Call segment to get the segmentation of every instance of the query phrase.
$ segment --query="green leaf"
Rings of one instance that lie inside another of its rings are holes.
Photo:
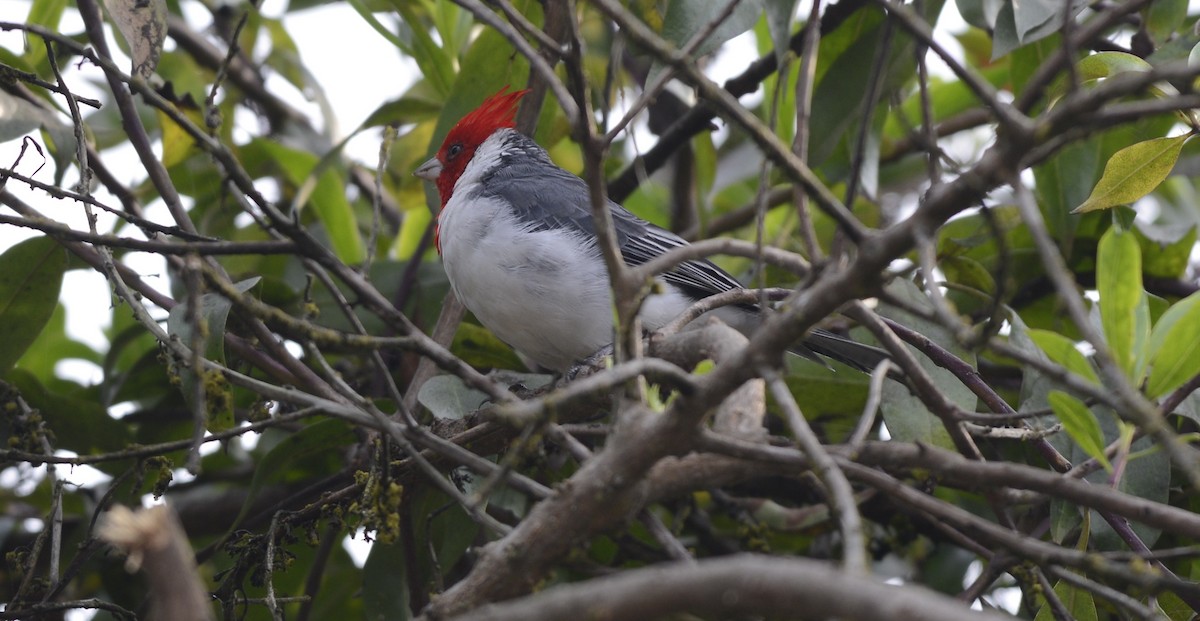
[[[197,321],[201,323],[202,354],[206,359],[225,364],[224,340],[228,315],[232,302],[219,293],[206,293],[200,297]],[[206,394],[204,415],[210,430],[219,431],[232,428],[234,423],[232,398],[228,398],[228,387],[224,385],[210,385],[206,379],[205,390]],[[195,328],[194,322],[187,319],[189,303],[180,303],[169,311],[167,325],[169,334],[178,335],[184,345],[191,346]],[[197,412],[200,404],[196,403],[196,383],[198,379],[196,372],[184,372],[181,376],[180,390],[193,413]],[[234,284],[240,293],[248,291],[260,281],[261,277],[254,277]]]
[[[403,504],[396,509],[407,514],[412,538],[401,537],[395,543],[375,542],[364,568],[363,598],[364,602],[364,619],[372,621],[387,621],[411,618],[410,588],[432,588],[443,581],[478,535],[480,528],[460,505],[438,490],[423,486],[404,489]],[[434,574],[440,571],[440,575],[435,583]],[[466,493],[471,492],[468,478]],[[404,548],[411,543],[411,549]]]
[[[409,93],[399,98],[386,102],[369,115],[361,126],[365,128],[389,124],[400,124],[420,122],[436,118],[442,107],[442,102],[431,101]]]
[[[1153,191],[1172,171],[1185,142],[1190,138],[1191,133],[1174,137],[1157,138],[1137,143],[1120,150],[1110,158],[1100,179],[1087,200],[1071,213],[1082,213],[1132,203]]]
[[[791,27],[798,0],[765,0],[766,19],[778,65],[783,67],[783,62],[788,50],[788,46],[791,36]]]
[[[903,385],[896,382],[884,382],[884,397],[881,408],[885,422],[894,440],[908,442],[919,441],[951,449],[953,444],[943,422]],[[975,361],[975,354],[964,349],[948,331],[935,322],[925,320],[889,305],[881,305],[879,313],[917,331],[973,366]],[[913,349],[918,361],[942,394],[957,406],[967,411],[975,411],[978,398],[951,373]],[[898,279],[887,287],[888,293],[921,309],[929,309],[931,304],[923,291],[910,281]]]
[[[945,274],[948,281],[970,287],[984,293],[991,294],[996,290],[996,284],[993,274],[980,262],[970,257],[964,256],[946,256],[941,259],[938,266]]]
[[[1078,79],[1082,81],[1099,79],[1127,72],[1146,72],[1153,69],[1152,65],[1136,55],[1123,52],[1107,51],[1089,55],[1080,60],[1076,65]]]
[[[455,54],[466,48],[473,25],[473,16],[468,12],[452,2],[431,2],[431,10],[436,28],[444,49]]]
[[[116,394],[132,369],[152,350],[156,356],[159,344],[157,340],[143,325],[135,322],[124,313],[114,313],[112,326],[108,332],[108,336],[110,344],[101,365],[104,376],[102,387],[103,401],[107,406],[120,401],[113,401]],[[121,326],[122,320],[129,324]],[[159,364],[160,369],[166,370]]]
[[[1067,368],[1073,373],[1085,378],[1094,383],[1099,384],[1099,380],[1092,366],[1087,359],[1077,347],[1075,342],[1057,333],[1045,330],[1035,329],[1028,329],[1027,334],[1046,354],[1053,361]]]
[[[1061,38],[1056,35],[1052,35],[1036,42],[1016,48],[1012,53],[1008,63],[1011,65],[1010,72],[1014,94],[1019,96],[1025,92],[1026,86],[1039,66],[1062,49]],[[991,49],[995,52],[995,44]],[[997,56],[993,55],[993,62]]]
[[[469,515],[463,507],[439,490],[426,486],[410,496],[407,510],[411,512],[412,521],[423,549],[436,554],[436,568],[440,568],[443,576],[450,571],[477,537],[480,527]],[[475,481],[472,475],[468,475],[464,488],[465,493],[472,494]],[[430,576],[435,568],[431,563],[427,571]]]
[[[0,255],[0,377],[7,374],[35,340],[50,319],[57,304],[63,277],[68,264],[67,252],[55,241],[47,237],[35,237],[19,243]]]
[[[476,410],[488,401],[487,394],[469,387],[458,376],[448,375],[439,375],[429,379],[421,386],[418,396],[418,402],[426,407],[436,418],[459,419]]]
[[[1059,581],[1053,587],[1054,593],[1071,614],[1071,618],[1077,621],[1099,621],[1095,603],[1090,592],[1076,587],[1064,581]],[[1049,604],[1044,604],[1035,617],[1035,621],[1052,621],[1056,618]]]
[[[670,1],[664,20],[662,36],[680,48],[687,44],[699,33],[707,28],[727,7],[728,2],[696,2],[688,0],[680,1]],[[752,28],[764,10],[762,0],[743,0],[726,18],[720,21],[696,49],[693,55],[698,58],[715,50],[727,41],[743,33]]]
[[[313,87],[321,88],[305,68],[301,58],[299,48],[282,20],[266,18],[258,15],[263,33],[270,39],[270,50],[266,64],[303,92],[307,89]]]
[[[1157,502],[1166,502],[1170,480],[1170,461],[1163,452],[1158,451],[1127,462],[1119,486],[1122,491]],[[1043,375],[1030,365],[1024,368],[1018,411],[1023,412],[1041,411],[1051,407],[1050,393],[1062,388],[1053,378]],[[1084,511],[1084,529],[1090,529],[1093,546],[1101,550],[1128,549],[1120,537],[1093,511]],[[1052,534],[1058,540],[1070,532],[1082,519],[1077,505],[1055,508],[1052,502]],[[1114,411],[1098,404],[1089,410],[1098,421],[1105,446],[1119,439],[1121,424]],[[1069,433],[1051,435],[1048,440],[1069,462],[1078,463],[1091,457]],[[1021,316],[1011,312],[1009,319],[1012,325],[1011,342],[1020,349],[1038,357],[1046,356],[1029,338]],[[1130,525],[1148,545],[1152,546],[1160,531],[1136,522]],[[1088,481],[1098,485],[1108,485],[1108,473],[1101,470],[1088,475]],[[1057,416],[1050,415],[1031,420],[1033,424],[1043,428],[1061,421]],[[1131,451],[1140,452],[1155,446],[1152,438],[1142,438],[1134,443]]]
[[[1095,139],[1086,139],[1065,148],[1033,169],[1037,202],[1047,221],[1051,232],[1062,247],[1069,248],[1080,220],[1071,216],[1071,210],[1086,200],[1095,185],[1100,169],[1100,142]]]
[[[351,6],[369,26],[406,55],[413,56],[413,50],[409,45],[379,21],[369,7],[361,0],[348,0]]]
[[[800,356],[786,356],[787,370],[785,381],[792,394],[805,395],[803,403],[805,415],[822,421],[822,429],[831,442],[843,441],[851,434],[866,402],[869,391],[869,377],[865,374],[845,367],[833,361],[827,366]],[[692,372],[698,375],[711,371],[715,364],[710,360],[705,360]]]
[[[56,381],[55,366],[59,361],[67,359],[81,359],[99,364],[103,357],[88,345],[72,339],[66,334],[65,327],[66,311],[61,303],[56,305],[46,325],[36,339],[17,362],[16,367],[32,372],[42,383],[51,385]]]
[[[882,42],[883,13],[871,5],[859,10],[840,28],[821,39],[814,83],[809,145],[811,165],[816,166],[829,159],[841,139],[862,120],[860,111],[869,88],[875,51]]]
[[[979,105],[978,99],[970,87],[959,81],[947,81],[932,79],[927,92],[932,111],[932,121],[936,123],[975,108]],[[912,126],[921,121],[923,103],[921,94],[917,92],[908,96],[899,108],[890,108],[888,112],[884,132],[883,154],[887,155],[893,151],[894,142],[908,138],[914,130]],[[986,82],[998,88],[1008,85],[1012,79],[1008,63],[989,66],[978,70]]]
[[[109,415],[106,408],[99,403],[97,391],[88,391],[84,386],[74,385],[74,391],[67,392],[61,389],[50,390],[24,369],[13,369],[6,378],[21,394],[24,399],[43,416],[48,427],[54,434],[53,446],[83,455],[125,449],[129,440],[129,431],[127,426]]]
[[[1166,42],[1178,31],[1183,30],[1188,8],[1188,0],[1157,0],[1148,4],[1142,11],[1146,30],[1155,42],[1160,45]]]
[[[1134,378],[1133,372],[1139,352],[1138,310],[1145,302],[1142,280],[1140,249],[1134,236],[1114,225],[1101,237],[1097,258],[1097,288],[1099,295],[1101,322],[1105,338],[1114,359],[1130,378]]]
[[[484,393],[468,386],[458,376],[448,375],[440,375],[431,378],[422,385],[418,395],[418,402],[423,405],[437,418],[458,419],[477,410],[489,401],[489,397]],[[495,371],[490,375],[494,380],[508,386],[519,385],[529,389],[536,389],[549,384],[554,377],[546,374],[506,371]]]
[[[1195,246],[1197,238],[1197,228],[1189,225],[1184,233],[1172,241],[1168,237],[1165,241],[1148,236],[1139,228],[1132,229],[1138,240],[1143,259],[1143,275],[1172,279],[1182,278],[1188,266],[1191,252]]]
[[[1051,0],[1024,0],[1022,1],[1009,3],[1013,10],[1014,25],[1018,39],[1023,40],[1036,28],[1043,25],[1057,17],[1061,19],[1062,9],[1057,1]]]
[[[54,147],[54,152],[56,156],[64,152],[73,155],[75,147],[72,127],[61,120],[53,110],[40,107],[31,102],[18,98],[0,89],[0,143],[19,138],[40,127],[49,135]],[[56,163],[60,159],[56,157]]]
[[[411,29],[413,35],[412,56],[425,77],[443,98],[449,95],[455,82],[454,62],[451,54],[453,50],[438,45],[433,39],[425,24],[420,21],[412,9],[412,3],[399,0],[391,0],[390,2]]]
[[[1090,456],[1096,459],[1104,466],[1107,471],[1111,471],[1112,467],[1104,453],[1105,444],[1099,423],[1094,414],[1080,401],[1067,393],[1055,390],[1049,393],[1048,398],[1050,405],[1069,436]]]
[[[127,368],[116,374],[107,373],[101,392],[102,402],[108,405],[119,403],[132,402],[142,407],[149,407],[163,404],[165,399],[176,405],[182,398],[179,388],[173,383],[159,355],[157,340],[149,339],[139,339],[138,348],[147,340],[153,343],[153,348],[144,351],[143,355]]]
[[[989,0],[957,0],[956,7],[966,22],[977,29],[990,31],[994,29],[996,20],[1002,3]],[[991,45],[989,40],[989,50]]]
[[[408,563],[402,542],[386,543],[377,540],[373,543],[363,568],[362,596],[364,621],[405,621],[411,618],[408,570]]]
[[[0,143],[22,137],[38,127],[41,122],[41,110],[30,102],[15,97],[4,91],[0,91],[0,134]]]
[[[58,30],[61,18],[68,3],[67,0],[34,0],[31,4],[25,23],[32,25],[40,25],[53,32]],[[41,37],[27,34],[25,38],[25,48],[23,58],[30,67],[41,68],[48,68],[46,47]]]
[[[1082,520],[1083,515],[1077,505],[1054,497],[1050,503],[1050,530],[1052,540],[1061,545],[1067,537]]]
[[[408,211],[392,244],[390,254],[404,261],[415,260],[421,260],[420,256],[414,256],[420,247],[421,242],[430,223],[433,218],[433,214],[429,210],[422,208]]]
[[[252,144],[263,149],[283,171],[289,182],[299,187],[306,186],[311,175],[316,175],[316,181],[307,202],[311,203],[319,220],[324,226],[336,255],[346,263],[358,263],[365,255],[365,247],[358,230],[357,219],[351,205],[346,196],[344,184],[333,168],[320,165],[324,162],[315,154],[289,148],[269,140],[253,140]],[[305,201],[298,196],[297,209],[303,207]]]
[[[463,322],[456,333],[450,350],[472,366],[480,368],[507,369],[523,369],[525,365],[510,347],[485,328],[473,323]]]
[[[1193,618],[1195,613],[1192,609],[1190,605],[1185,602],[1177,595],[1169,591],[1164,591],[1156,596],[1158,608],[1170,621],[1189,621]]]
[[[995,17],[993,39],[993,60],[998,59],[1015,49],[1043,39],[1057,32],[1062,23],[1063,11],[1060,0],[1023,0],[1019,2],[1012,0],[1005,0]],[[1088,5],[1087,1],[1073,0],[1071,17]]]
[[[341,458],[342,449],[357,440],[353,427],[346,422],[336,419],[326,419],[306,426],[294,433],[288,435],[272,447],[258,461],[242,508],[227,532],[233,533],[252,509],[258,495],[265,486],[305,476],[305,470],[318,475],[330,474],[342,467]]]
[[[1155,325],[1148,342],[1148,355],[1149,375],[1146,391],[1149,397],[1154,398],[1172,391],[1200,372],[1200,348],[1195,346],[1200,340],[1200,293],[1194,293],[1170,307]]]

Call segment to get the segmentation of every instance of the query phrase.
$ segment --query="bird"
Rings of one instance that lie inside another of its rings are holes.
[[[441,204],[436,226],[435,243],[453,292],[481,324],[538,368],[564,374],[613,342],[613,305],[609,278],[598,242],[588,186],[582,178],[554,164],[544,148],[514,128],[516,108],[527,90],[510,91],[506,86],[459,120],[448,132],[435,155],[416,169],[414,175],[435,183]],[[644,330],[655,331],[680,315],[697,300],[744,287],[738,280],[709,260],[688,260],[660,275],[662,286],[646,298],[638,315]],[[674,233],[640,218],[610,199],[607,204],[622,258],[628,266],[638,266],[688,242]],[[816,360],[818,354],[868,372],[887,357],[884,351],[817,328],[791,350]],[[736,329],[749,334],[759,324],[761,308],[751,305],[721,307],[712,312]]]

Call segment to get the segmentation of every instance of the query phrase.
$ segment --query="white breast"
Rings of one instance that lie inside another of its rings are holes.
[[[613,314],[607,271],[593,239],[581,232],[562,230],[536,230],[517,219],[507,204],[496,198],[479,198],[475,186],[486,171],[482,162],[494,162],[504,145],[490,138],[481,145],[455,187],[453,195],[439,216],[439,242],[445,270],[456,295],[484,326],[523,355],[547,369],[562,372],[612,342]],[[645,329],[654,330],[681,313],[692,301],[670,287],[666,293],[648,298],[640,315]]]
[[[494,334],[539,365],[560,372],[612,341],[611,297],[606,274],[599,256],[594,251],[581,256],[576,249],[583,242],[562,231],[528,231],[495,198],[456,205],[452,199],[439,218],[443,262],[451,285],[461,301]]]

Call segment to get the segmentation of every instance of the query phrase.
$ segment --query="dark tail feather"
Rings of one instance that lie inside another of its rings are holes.
[[[884,350],[857,342],[818,328],[811,331],[802,343],[790,348],[794,353],[823,363],[822,356],[842,363],[867,373],[872,372],[879,363],[890,358]]]

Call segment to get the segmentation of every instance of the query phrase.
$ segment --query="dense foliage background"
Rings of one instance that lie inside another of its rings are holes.
[[[1185,0],[1073,2],[956,0],[963,26],[943,0],[729,1],[353,0],[344,6],[417,65],[419,76],[375,76],[370,58],[344,58],[368,82],[412,83],[352,133],[379,141],[378,161],[354,161],[333,124],[319,84],[299,59],[302,45],[339,54],[337,31],[316,42],[294,40],[281,18],[249,3],[186,3],[169,0],[31,0],[25,22],[0,21],[0,30],[24,33],[23,44],[0,48],[0,225],[40,232],[0,255],[0,423],[10,441],[0,452],[1,618],[393,619],[882,618],[955,619],[1011,613],[1034,619],[1190,619],[1200,608],[1200,457],[1194,447],[1200,431],[1200,297],[1197,293],[1197,23]],[[721,326],[643,336],[629,319],[651,275],[639,269],[613,274],[619,344],[612,364],[598,363],[569,381],[532,373],[453,300],[432,244],[436,196],[411,173],[462,115],[505,86],[530,89],[517,120],[558,162],[643,217],[679,232],[732,272],[780,304],[750,340]],[[786,347],[817,323],[881,345],[894,360],[871,375],[785,356]],[[761,54],[721,85],[706,77],[705,63],[746,32]],[[80,343],[65,331],[63,295],[109,326],[104,348]],[[81,301],[61,284],[72,269],[102,272],[112,295]],[[363,567],[341,545],[348,535],[374,542]],[[103,379],[81,383],[69,360],[89,361]],[[127,511],[164,500],[177,514]],[[161,256],[166,272],[146,273],[146,254]]]

